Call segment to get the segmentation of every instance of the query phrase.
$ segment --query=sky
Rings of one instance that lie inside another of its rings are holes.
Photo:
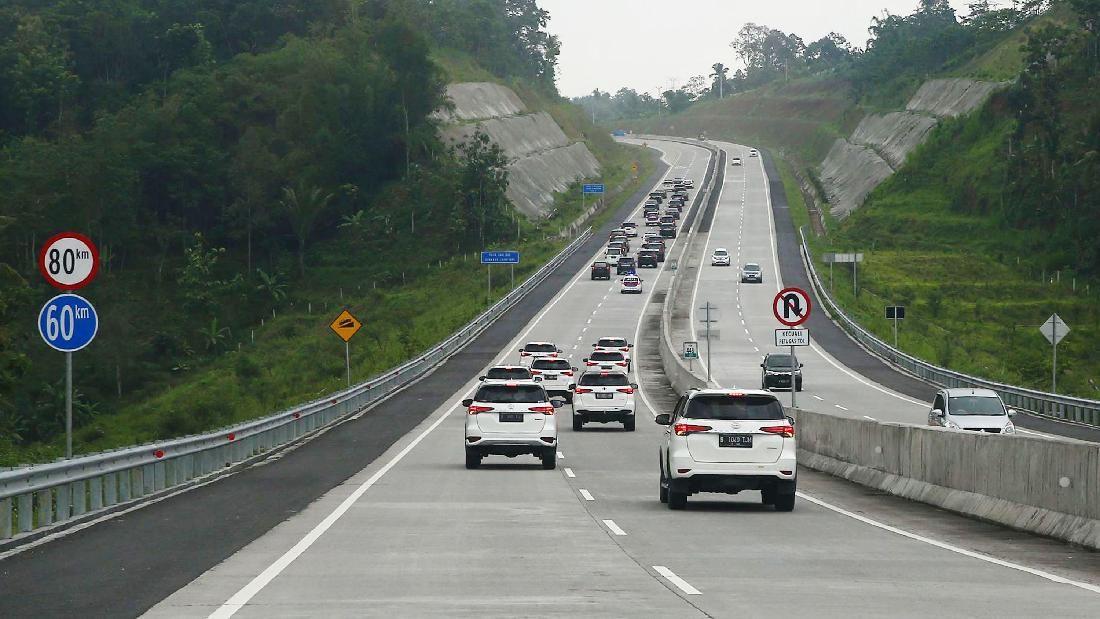
[[[558,64],[558,89],[565,96],[582,96],[596,89],[614,92],[624,86],[651,93],[667,90],[672,79],[677,87],[684,85],[691,76],[710,73],[710,66],[719,61],[733,68],[741,66],[729,45],[744,24],[752,22],[799,35],[807,44],[835,30],[858,47],[864,47],[871,18],[886,12],[905,15],[912,13],[919,3],[915,0],[538,0],[539,6],[550,12],[549,31],[560,38],[562,49]],[[960,16],[966,14],[970,0],[950,0]]]

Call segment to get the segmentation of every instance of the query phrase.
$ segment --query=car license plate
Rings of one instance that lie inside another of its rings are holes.
[[[523,417],[524,417],[522,413],[500,413],[499,418],[500,422],[505,423],[512,423],[523,422]]]
[[[544,374],[544,379],[547,380],[554,380],[558,378],[558,374],[554,373],[548,373]]]
[[[596,395],[596,399],[611,399],[613,398],[613,394],[609,392],[598,392],[594,395]]]
[[[753,436],[750,434],[719,434],[719,447],[751,448]]]

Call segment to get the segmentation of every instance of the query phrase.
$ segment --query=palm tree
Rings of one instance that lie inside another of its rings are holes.
[[[230,335],[230,331],[229,327],[219,327],[217,318],[215,316],[212,320],[209,326],[198,330],[197,332],[202,339],[207,350],[215,350],[223,345],[225,341]]]
[[[323,194],[322,189],[318,187],[308,189],[303,185],[296,189],[288,187],[283,188],[284,198],[279,202],[287,214],[298,243],[298,257],[300,276],[305,277],[304,255],[306,250],[306,245],[317,219],[334,197],[331,193]]]
[[[720,99],[724,98],[724,83],[729,70],[723,63],[716,63],[712,66],[713,72],[709,75],[714,78],[718,85],[719,95]]]
[[[256,269],[260,280],[260,284],[256,286],[256,291],[265,292],[276,302],[280,301],[285,299],[287,295],[286,290],[286,283],[281,280],[279,274],[268,274],[262,269]]]

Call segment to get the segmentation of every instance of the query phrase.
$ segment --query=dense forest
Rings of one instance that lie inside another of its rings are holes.
[[[49,293],[33,262],[40,242],[58,231],[75,230],[92,236],[101,249],[103,268],[87,294],[98,307],[102,325],[93,352],[78,359],[77,428],[139,389],[165,382],[229,348],[230,337],[319,280],[311,264],[326,243],[340,256],[402,272],[409,252],[379,253],[378,247],[421,247],[415,258],[428,263],[488,243],[516,226],[504,196],[507,162],[499,148],[482,138],[455,150],[440,144],[432,112],[444,106],[445,77],[432,54],[462,54],[502,79],[519,79],[553,98],[557,41],[545,31],[548,15],[531,0],[9,0],[0,7],[0,443],[22,444],[50,441],[62,430],[58,357],[39,341],[32,319]]]

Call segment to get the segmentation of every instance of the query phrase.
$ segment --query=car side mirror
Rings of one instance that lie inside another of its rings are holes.
[[[523,348],[519,348],[517,351],[522,353],[523,351],[524,353],[524,349]]]
[[[562,354],[564,350],[560,349],[560,348],[555,351],[559,354]]]
[[[640,388],[638,384],[636,383],[631,383],[631,388],[635,390],[637,390]]]
[[[1017,415],[1017,410],[1015,409],[1011,408],[1007,409],[1007,414],[1009,417],[1013,417]]]
[[[568,390],[572,391],[576,389],[577,385],[575,383],[571,383],[568,387]]]
[[[633,348],[634,346],[634,344],[628,344],[627,347],[629,348]]]
[[[659,425],[667,426],[671,425],[671,414],[667,413],[658,414],[655,418],[655,422]]]
[[[551,398],[551,404],[556,408],[561,408],[565,405],[565,400],[561,398]]]
[[[574,366],[570,368],[572,369],[571,370],[575,372],[579,371],[578,367]]]
[[[804,363],[799,363],[799,368],[803,368],[804,367]]]
[[[483,381],[487,379],[487,377],[485,376],[480,376],[479,379],[479,381]]]
[[[931,412],[932,415],[938,417],[942,417],[944,416],[944,412],[942,410],[938,409],[933,409]]]
[[[764,367],[764,363],[761,363],[760,366],[762,368]]]
[[[589,358],[583,358],[582,361],[583,362],[587,363],[589,360]]]
[[[467,398],[468,399],[463,399],[461,402],[462,406],[467,407],[471,406],[473,402],[473,399]]]

